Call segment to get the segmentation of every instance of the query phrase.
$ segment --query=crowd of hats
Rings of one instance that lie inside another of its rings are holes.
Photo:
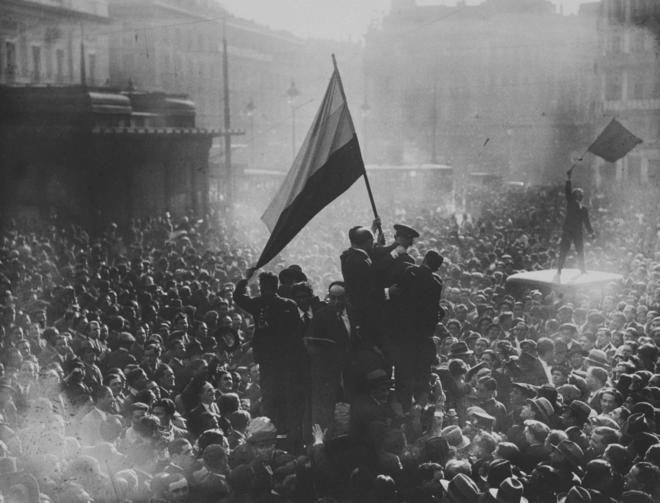
[[[503,288],[506,277],[515,271],[553,267],[559,235],[548,233],[560,223],[553,191],[531,191],[512,194],[494,191],[473,196],[481,219],[448,217],[432,212],[405,215],[409,226],[397,229],[417,239],[409,254],[420,259],[428,249],[438,249],[444,259],[444,319],[436,331],[438,377],[445,371],[464,385],[458,398],[449,387],[436,392],[427,407],[375,421],[373,430],[383,443],[365,458],[350,438],[351,407],[339,404],[333,436],[317,432],[303,453],[284,451],[285,441],[269,419],[260,415],[258,376],[250,354],[251,320],[232,305],[231,290],[259,254],[251,228],[239,229],[221,217],[172,221],[168,216],[135,222],[125,229],[113,226],[94,237],[67,222],[50,226],[7,225],[0,236],[0,291],[3,376],[0,380],[0,493],[9,501],[98,502],[109,501],[283,501],[508,503],[605,502],[645,503],[660,500],[660,374],[656,368],[660,338],[660,259],[655,238],[650,232],[638,249],[629,251],[641,230],[634,211],[614,205],[592,217],[600,238],[586,248],[589,267],[624,273],[623,285],[609,285],[603,295],[559,298],[537,290],[512,296]],[[318,295],[331,280],[341,279],[337,256],[347,243],[340,240],[357,214],[349,207],[342,218],[304,232],[271,268],[294,281],[309,279]],[[528,380],[549,343],[556,357],[551,369],[561,383]],[[474,394],[478,391],[493,395],[507,406],[507,426],[497,425],[502,417]],[[205,381],[212,385],[216,406],[192,414]],[[379,369],[366,376],[370,389],[392,387],[391,375]],[[169,368],[175,374],[173,390],[164,385]],[[162,424],[162,414],[173,406],[169,427]],[[644,213],[645,199],[636,197],[637,212]],[[444,407],[444,400],[458,400],[459,407]],[[518,394],[520,403],[512,404],[509,394]],[[96,323],[98,338],[89,335]],[[221,384],[228,373],[232,384]]]

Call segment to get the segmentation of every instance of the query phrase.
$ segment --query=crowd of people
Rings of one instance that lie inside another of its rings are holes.
[[[556,503],[601,502],[648,503],[660,500],[660,249],[654,215],[639,197],[634,202],[641,211],[603,201],[592,202],[591,220],[597,236],[585,244],[586,268],[620,272],[625,279],[596,292],[508,291],[505,279],[516,271],[557,268],[564,206],[560,191],[529,189],[513,191],[491,190],[469,196],[481,204],[473,214],[444,215],[432,209],[384,214],[385,232],[360,226],[350,208],[343,217],[314,221],[266,271],[253,276],[260,241],[218,215],[173,219],[169,215],[132,222],[126,229],[113,225],[94,236],[73,225],[8,225],[0,233],[0,344],[0,495],[9,502],[347,502]],[[393,243],[385,239],[397,218]]]

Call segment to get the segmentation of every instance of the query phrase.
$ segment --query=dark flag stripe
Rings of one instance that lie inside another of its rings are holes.
[[[302,191],[281,214],[256,266],[258,268],[266,264],[276,256],[298,233],[313,217],[340,194],[345,191],[363,174],[363,170],[355,169],[363,163],[357,138],[354,134],[350,141],[333,152],[324,165],[309,177]]]
[[[264,266],[278,254],[316,214],[345,191],[361,176],[366,174],[356,134],[344,94],[339,73],[335,67],[323,100],[303,143],[286,177],[261,218],[271,231],[271,236],[257,263],[256,268]]]

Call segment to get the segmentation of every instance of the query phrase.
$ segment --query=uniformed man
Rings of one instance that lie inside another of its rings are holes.
[[[415,379],[415,362],[417,355],[417,344],[413,343],[412,336],[417,324],[416,302],[417,296],[415,289],[415,260],[406,252],[420,235],[414,228],[401,224],[394,225],[395,234],[393,244],[374,248],[372,255],[378,285],[385,290],[386,306],[384,313],[384,342],[389,363],[394,366],[396,396],[404,411],[410,410]]]

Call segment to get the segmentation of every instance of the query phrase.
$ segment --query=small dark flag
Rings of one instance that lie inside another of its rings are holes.
[[[271,235],[255,268],[260,268],[274,258],[316,214],[345,191],[365,173],[365,169],[357,137],[344,94],[339,72],[335,68],[322,103],[302,146],[280,188],[261,218],[271,231]]]
[[[617,161],[623,157],[637,145],[643,142],[615,119],[612,120],[588,149],[588,151],[612,163]]]

